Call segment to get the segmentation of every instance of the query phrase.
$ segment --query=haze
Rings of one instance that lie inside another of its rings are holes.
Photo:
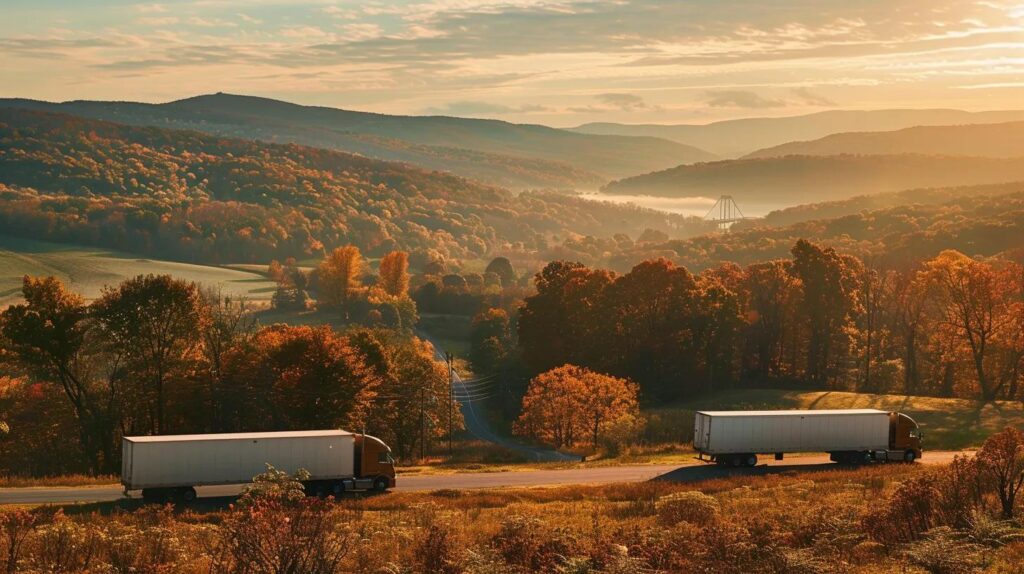
[[[443,114],[565,126],[591,122],[655,123],[700,122],[751,116],[788,116],[828,109],[951,108],[974,110],[1016,108],[1024,95],[1024,3],[994,1],[744,2],[555,1],[539,0],[439,0],[423,2],[309,2],[210,0],[153,3],[7,0],[0,26],[0,95],[60,101],[74,99],[162,102],[216,90],[257,95],[295,102],[395,114]]]

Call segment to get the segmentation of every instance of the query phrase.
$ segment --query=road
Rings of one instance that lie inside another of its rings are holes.
[[[396,491],[403,492],[426,491],[445,489],[483,489],[490,488],[552,486],[568,484],[596,484],[653,480],[664,480],[678,482],[696,482],[710,479],[742,475],[752,476],[826,470],[841,467],[829,461],[827,455],[800,455],[777,461],[765,457],[754,469],[731,469],[698,462],[681,465],[631,465],[565,469],[442,474],[413,476],[399,476]],[[0,489],[0,504],[33,504],[112,501],[124,498],[119,484],[81,487],[44,487]],[[217,486],[197,488],[200,497],[233,497],[240,492],[242,486]],[[919,464],[944,464],[950,462],[957,452],[926,452]]]
[[[466,430],[472,436],[480,440],[497,444],[505,448],[522,453],[531,460],[546,462],[566,462],[579,460],[578,458],[552,449],[534,446],[525,444],[499,434],[492,429],[489,422],[481,411],[481,402],[486,399],[488,393],[484,392],[477,386],[462,379],[457,372],[453,372],[453,392],[458,399],[465,424]],[[441,360],[445,360],[445,356],[441,346],[426,333],[421,330],[418,334],[433,345],[437,357]]]

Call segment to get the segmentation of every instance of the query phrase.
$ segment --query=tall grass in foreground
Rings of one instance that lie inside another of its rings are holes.
[[[256,488],[227,509],[204,513],[169,507],[149,507],[131,512],[81,512],[74,507],[11,511],[0,515],[0,560],[10,572],[313,573],[626,573],[641,572],[772,573],[975,572],[1022,573],[1023,533],[1016,522],[1000,520],[992,499],[980,498],[966,525],[944,525],[938,514],[930,514],[930,528],[910,537],[890,536],[891,529],[916,515],[880,513],[880,509],[898,507],[909,486],[948,471],[914,465],[880,465],[861,468],[765,476],[733,476],[690,485],[659,481],[627,484],[474,491],[443,490],[426,493],[402,493],[338,502],[300,497],[295,484],[282,475],[261,479]]]

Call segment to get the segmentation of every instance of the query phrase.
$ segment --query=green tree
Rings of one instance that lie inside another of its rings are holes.
[[[141,275],[125,281],[116,287],[104,289],[102,295],[92,306],[91,314],[98,322],[107,340],[114,346],[124,350],[130,368],[145,384],[142,394],[149,415],[151,433],[160,434],[168,432],[165,386],[194,357],[193,353],[199,349],[208,318],[204,313],[199,291],[196,284],[172,278],[168,275]]]

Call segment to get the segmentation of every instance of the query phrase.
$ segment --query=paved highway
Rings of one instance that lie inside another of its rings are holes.
[[[825,455],[794,456],[779,462],[765,456],[756,468],[748,469],[730,469],[702,463],[679,465],[632,465],[550,470],[540,470],[399,476],[396,490],[401,492],[446,489],[480,489],[491,488],[549,486],[569,484],[592,484],[654,480],[668,480],[680,482],[694,482],[733,475],[761,475],[824,470],[838,467]],[[114,501],[124,497],[119,484],[81,487],[41,487],[0,489],[0,504],[34,504]],[[218,486],[197,488],[200,497],[230,497],[238,494],[242,486]],[[956,452],[926,452],[919,464],[943,464],[951,461]]]

